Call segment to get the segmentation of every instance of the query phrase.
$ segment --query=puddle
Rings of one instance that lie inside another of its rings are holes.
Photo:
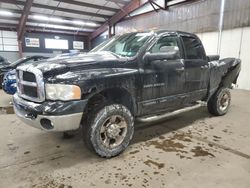
[[[192,150],[191,148],[191,152],[192,152],[195,154],[192,156],[197,157],[207,156],[216,157],[211,153],[210,153],[202,148],[203,147],[198,146],[194,147]]]
[[[159,163],[152,160],[148,160],[143,163],[147,165],[147,166],[151,166],[151,164],[157,166],[155,167],[159,167],[157,168],[160,169],[164,167],[166,165],[163,163]]]
[[[197,143],[199,145],[192,148],[189,147],[189,143],[193,142],[192,141],[192,135],[189,133],[180,133],[182,134],[175,133],[174,135],[169,138],[166,139],[162,138],[159,140],[148,141],[146,144],[148,146],[153,146],[158,149],[162,150],[166,152],[175,152],[178,157],[179,155],[180,159],[186,158],[184,159],[192,159],[190,155],[191,153],[193,157],[206,157],[204,156],[216,157],[211,153],[209,152],[207,148],[199,146],[201,144]],[[210,144],[209,146],[211,147],[214,146]],[[215,137],[218,138],[220,137]]]
[[[14,111],[13,106],[8,106],[6,107],[0,107],[0,115],[3,114],[14,114]]]
[[[159,140],[151,141],[150,141],[146,144],[149,146],[153,146],[158,149],[160,149],[166,152],[178,152],[185,153],[187,152],[183,150],[186,146],[182,143],[181,142],[177,142],[177,140],[185,142],[191,142],[191,136],[188,134],[176,134],[171,137],[171,138],[160,141]]]

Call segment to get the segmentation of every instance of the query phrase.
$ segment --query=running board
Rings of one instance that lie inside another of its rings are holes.
[[[192,106],[187,107],[171,112],[166,113],[164,114],[156,115],[152,116],[140,117],[136,119],[137,121],[145,123],[157,121],[163,119],[177,115],[181,113],[187,112],[198,108],[202,106],[202,103],[197,103],[199,104],[196,104]]]

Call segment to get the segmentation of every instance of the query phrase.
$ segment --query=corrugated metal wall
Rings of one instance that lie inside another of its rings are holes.
[[[217,31],[219,23],[220,7],[221,0],[203,0],[199,1],[193,2],[186,4],[170,7],[167,11],[161,10],[157,12],[151,12],[143,15],[137,16],[127,20],[121,22],[116,25],[116,34],[127,32],[135,30],[156,29],[182,30],[188,32],[199,33],[213,31]],[[230,29],[250,25],[250,0],[226,0],[224,16],[224,29]]]

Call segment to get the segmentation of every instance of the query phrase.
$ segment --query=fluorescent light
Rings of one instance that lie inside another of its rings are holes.
[[[55,22],[62,23],[67,23],[76,25],[85,26],[93,27],[97,27],[99,24],[94,23],[96,22],[91,22],[87,21],[87,22],[80,20],[72,20],[74,21],[64,19],[57,17],[51,17],[40,15],[33,15],[31,18],[36,20],[43,21]]]
[[[33,19],[40,20],[40,21],[44,21],[59,22],[64,22],[66,21],[60,18],[54,17],[49,17],[41,15],[33,15]]]
[[[49,17],[49,21],[56,22],[64,22],[66,21],[60,18],[55,17],[51,17],[50,19]]]
[[[12,12],[3,10],[0,10],[0,15],[5,16],[12,16],[14,14]]]
[[[92,22],[86,22],[78,20],[73,20],[72,23],[76,25],[87,26],[95,27],[98,25],[96,23]]]
[[[33,19],[45,21],[48,21],[50,19],[46,16],[38,15],[33,15]]]
[[[43,23],[27,23],[27,25],[36,25],[34,26],[49,28],[57,29],[72,30],[85,31],[89,32],[87,31],[91,32],[95,30],[91,29],[87,29],[83,28],[75,27],[60,25],[49,24]]]
[[[86,22],[87,27],[88,26],[95,27],[99,24],[97,24],[93,22]]]
[[[74,24],[77,25],[85,25],[85,22],[76,20],[75,20],[71,22]]]

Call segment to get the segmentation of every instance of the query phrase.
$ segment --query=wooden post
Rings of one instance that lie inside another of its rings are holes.
[[[18,46],[19,58],[22,58],[23,56],[22,43],[22,41],[20,40],[18,40]]]

